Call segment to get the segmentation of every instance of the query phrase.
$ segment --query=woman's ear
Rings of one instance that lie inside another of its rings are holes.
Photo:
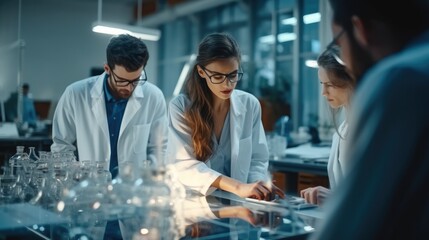
[[[203,69],[198,65],[196,66],[197,68],[198,73],[201,78],[205,78],[205,73]]]
[[[359,45],[360,45],[364,48],[367,48],[369,44],[368,31],[367,27],[366,27],[361,18],[355,15],[351,17],[351,19],[353,27],[353,33],[355,38]]]

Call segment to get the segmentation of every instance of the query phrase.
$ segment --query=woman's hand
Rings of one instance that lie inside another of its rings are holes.
[[[252,211],[247,208],[240,206],[231,206],[233,207],[228,207],[220,208],[217,213],[218,214],[214,213],[220,218],[239,218],[248,222],[253,225],[257,224],[256,223],[256,220]]]
[[[283,199],[285,198],[285,194],[281,189],[276,186],[277,185],[272,184],[271,191],[272,195],[271,199],[268,200],[272,200],[275,198],[275,194],[276,195]]]
[[[317,187],[309,188],[302,190],[301,189],[300,196],[306,200],[306,202],[313,204],[319,204],[317,205],[323,204],[323,203],[330,192],[330,190],[326,188],[321,186],[317,186]]]
[[[229,177],[221,175],[213,182],[211,186],[226,191],[233,193],[243,198],[254,198],[260,200],[272,200],[275,195],[277,195],[282,198],[286,197],[285,196],[284,192],[272,183],[268,184],[262,181],[258,181],[253,183],[243,183]]]
[[[285,193],[279,188],[273,184],[268,184],[262,181],[258,181],[258,182],[247,184],[243,184],[239,187],[239,191],[236,194],[243,198],[247,197],[254,198],[256,199],[269,201],[274,199],[276,194],[277,195],[281,198],[285,198]]]
[[[251,183],[243,183],[239,184],[236,190],[235,194],[243,198],[249,197],[250,198],[254,198],[260,200],[270,199],[269,198],[271,193],[271,189],[262,181],[257,181],[259,182]]]

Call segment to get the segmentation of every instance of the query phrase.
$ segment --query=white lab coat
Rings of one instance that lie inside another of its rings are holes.
[[[269,156],[265,134],[261,120],[261,110],[259,102],[253,95],[239,90],[234,90],[231,96],[230,120],[231,146],[231,177],[244,183],[255,182],[259,180],[268,181],[268,158]],[[169,107],[169,127],[168,160],[177,162],[175,164],[178,171],[177,176],[180,182],[187,188],[205,194],[209,194],[215,189],[210,186],[221,174],[210,168],[210,159],[205,163],[196,159],[191,142],[190,130],[186,123],[184,116],[185,110],[189,104],[189,99],[182,94],[171,100]]]
[[[107,160],[110,164],[110,157],[111,151],[103,85],[105,73],[101,75],[93,77],[76,82],[67,87],[59,101],[54,115],[52,135],[53,141],[51,152],[58,152],[71,150],[75,151],[74,141],[77,141],[79,160],[90,160],[94,161]],[[122,121],[118,141],[118,162],[119,168],[124,161],[135,160],[139,162],[149,160],[155,163],[161,159],[164,160],[167,143],[167,123],[165,98],[159,88],[147,81],[143,86],[137,86],[127,104]]]
[[[347,170],[347,159],[345,159],[345,155],[346,143],[345,139],[340,138],[342,137],[345,138],[347,137],[348,124],[345,120],[339,127],[338,130],[341,135],[340,137],[337,132],[334,133],[332,143],[331,149],[328,162],[327,169],[330,184],[330,188],[333,189],[342,181]]]

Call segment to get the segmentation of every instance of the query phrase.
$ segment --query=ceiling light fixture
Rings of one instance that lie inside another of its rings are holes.
[[[102,0],[98,0],[98,20],[92,24],[92,31],[94,32],[113,35],[128,34],[140,38],[144,40],[154,41],[158,41],[161,35],[161,31],[157,29],[146,28],[142,27],[122,24],[102,21],[101,19],[102,13]],[[141,5],[141,0],[139,0],[139,5]],[[138,17],[140,19],[140,13]]]
[[[316,13],[308,14],[307,14],[303,16],[303,20],[304,24],[310,24],[320,22],[321,18],[321,14],[318,12],[314,12]],[[281,21],[283,25],[296,25],[297,21],[298,20],[294,17],[290,17],[292,18],[288,18],[284,19]]]
[[[317,60],[309,59],[310,60],[306,60],[305,63],[306,66],[312,68],[318,68],[318,65]]]
[[[158,41],[160,38],[160,34],[161,36],[160,30],[156,29],[152,29],[127,25],[108,22],[98,21],[93,23],[93,26],[92,31],[94,32],[113,35],[126,34],[127,34],[140,38],[144,40],[154,41]]]

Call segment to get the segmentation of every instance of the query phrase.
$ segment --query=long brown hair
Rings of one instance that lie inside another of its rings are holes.
[[[205,161],[211,156],[213,152],[211,139],[214,127],[213,114],[213,97],[211,91],[207,85],[206,81],[199,76],[197,65],[203,66],[203,67],[217,60],[232,58],[236,58],[239,63],[240,61],[240,51],[237,43],[228,33],[213,33],[206,36],[199,45],[197,58],[192,70],[188,76],[184,85],[184,89],[183,93],[190,99],[190,106],[186,109],[185,116],[187,123],[191,130],[192,144],[196,158],[201,161]]]

